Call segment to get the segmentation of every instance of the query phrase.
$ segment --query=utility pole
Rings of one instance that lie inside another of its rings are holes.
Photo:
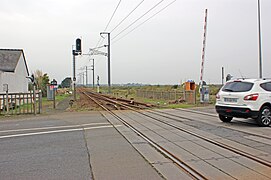
[[[110,76],[111,72],[110,68],[111,70],[110,65],[111,61],[110,60],[110,33],[108,33],[108,47],[107,45],[108,49],[108,84],[109,90],[108,90],[110,94],[111,92],[111,74]]]
[[[88,70],[86,65],[85,69],[86,67],[85,71],[86,69],[86,88],[88,85],[88,77],[87,70]]]
[[[93,75],[93,86],[92,84],[93,90],[95,85],[95,80],[94,73],[95,75],[94,70],[94,59],[90,59],[92,60],[91,70],[93,71],[92,77]]]
[[[82,72],[81,74],[82,76],[82,81],[83,79],[82,83],[83,87],[84,85],[84,72]]]
[[[259,78],[262,78],[262,57],[261,42],[261,23],[260,18],[261,20],[260,13],[260,0],[258,0],[258,23],[259,39]]]
[[[93,69],[89,69],[89,66],[85,66],[86,76],[86,85],[88,88],[88,72],[86,71],[91,70]]]
[[[108,92],[111,93],[111,86],[110,71],[110,33],[106,32],[101,32],[100,35],[105,34],[107,34],[108,40],[108,44],[105,46],[107,46],[107,50],[108,64]]]
[[[81,84],[82,82],[82,80],[81,73],[78,73],[77,76],[78,77],[77,80],[77,84]]]
[[[79,78],[79,79],[78,83],[84,86],[85,79],[84,78],[85,74],[84,76],[84,72],[82,72],[78,74]]]
[[[100,93],[99,87],[100,87],[99,81],[100,79],[98,74],[97,76],[97,93]]]

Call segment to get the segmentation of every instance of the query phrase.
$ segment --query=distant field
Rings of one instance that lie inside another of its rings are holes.
[[[198,86],[196,89],[196,103],[195,105],[187,104],[186,102],[178,103],[173,103],[172,101],[161,99],[150,99],[139,97],[136,96],[136,91],[138,90],[151,91],[176,92],[174,91],[183,92],[184,90],[183,86],[173,85],[148,85],[146,86],[138,86],[134,87],[120,86],[113,86],[111,89],[111,94],[115,97],[129,99],[133,99],[137,101],[148,103],[156,105],[160,107],[171,108],[182,108],[200,106],[199,99]],[[209,86],[210,98],[210,104],[214,104],[215,102],[215,96],[219,90],[220,86],[221,85],[211,85]],[[100,87],[100,92],[107,94],[108,92],[108,88],[106,87]]]

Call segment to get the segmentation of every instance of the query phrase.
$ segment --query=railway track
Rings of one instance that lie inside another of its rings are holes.
[[[168,118],[170,118],[177,121],[181,121],[185,119],[185,120],[192,121],[196,121],[196,120],[192,118],[188,115],[184,116],[185,115],[176,115],[176,113],[172,112],[173,113],[166,112],[162,112],[158,110],[149,110],[148,112],[155,114],[157,114],[161,116],[165,116]],[[184,109],[174,109],[174,111],[187,112],[189,113],[198,115],[199,114],[203,116],[214,118],[216,118],[216,121],[220,122],[217,115],[215,114],[206,113],[197,111],[190,110]],[[271,140],[271,137],[266,136],[258,134],[253,133],[246,131],[238,129],[233,129],[236,131],[247,134],[248,135],[254,136],[266,139],[267,140]],[[233,123],[242,124],[253,126],[254,126],[258,127],[257,123],[251,123],[239,121],[237,121]],[[231,129],[233,128],[222,126],[226,124],[226,125],[230,123],[223,123],[220,127],[227,129]],[[267,128],[271,128],[271,127],[264,127]]]
[[[243,151],[234,147],[230,146],[229,146],[218,141],[213,140],[209,138],[203,136],[191,131],[187,130],[184,128],[180,128],[180,127],[164,121],[162,121],[158,119],[151,117],[153,116],[147,116],[149,117],[166,124],[177,129],[193,136],[201,139],[218,146],[233,152],[240,155],[248,158],[258,162],[271,168],[271,162],[265,160],[260,158],[258,158],[251,154]],[[164,117],[166,116],[162,115],[160,115]],[[144,115],[146,115],[145,113]],[[170,119],[172,119],[171,117]],[[175,118],[174,120],[176,120]]]
[[[106,96],[106,95],[96,93],[89,91],[84,90],[86,89],[79,89],[79,93],[80,92],[86,96],[89,97],[93,97],[100,100],[99,101],[101,104],[105,104],[108,108],[108,104],[109,106],[113,106],[115,110],[119,110],[123,109],[123,110],[131,108],[140,109],[146,109],[152,107],[152,105],[138,102],[132,100],[128,100],[119,98],[119,99]]]
[[[197,111],[197,110],[184,109],[178,108],[180,109],[175,109],[176,111],[189,112],[193,114],[200,114],[205,116],[214,117],[218,118],[218,115],[216,114],[209,113]],[[253,119],[254,123],[249,122],[245,121],[239,121],[236,123],[241,124],[254,126],[258,126],[258,125]],[[271,128],[271,126],[270,126],[266,128]]]
[[[267,170],[267,172],[271,172],[271,162],[261,157],[257,156],[253,153],[249,153],[248,151],[223,143],[218,140],[213,139],[193,131],[186,128],[187,126],[182,127],[181,123],[184,121],[194,121],[194,119],[186,116],[181,116],[166,112],[161,112],[156,110],[152,110],[147,106],[143,107],[138,105],[131,104],[126,102],[120,102],[112,99],[105,96],[101,96],[94,93],[87,92],[81,91],[85,95],[100,106],[106,111],[147,142],[158,151],[171,160],[177,165],[186,173],[194,179],[209,179],[210,175],[197,170],[192,164],[192,166],[188,163],[180,158],[180,155],[173,153],[172,150],[165,147],[147,134],[135,125],[135,123],[147,129],[158,136],[167,140],[178,147],[178,145],[169,139],[164,138],[158,133],[154,130],[145,125],[146,123],[133,120],[132,122],[126,119],[137,119],[134,117],[144,117],[149,120],[155,122],[156,126],[159,126],[160,128],[169,127],[173,129],[179,133],[184,133],[190,137],[211,145],[217,148],[222,148],[226,152],[230,152],[235,155],[233,156],[245,158],[250,161],[252,161],[257,165],[264,167],[265,170],[258,172],[247,166],[253,173],[257,173],[268,180],[271,174],[267,173],[263,173]],[[108,102],[122,108],[116,108],[116,110],[124,109],[132,111],[134,114],[132,118],[119,111],[115,112],[111,109],[103,105],[104,101]],[[219,169],[229,177],[235,179],[234,176],[229,173],[225,170]],[[214,165],[201,158],[194,154],[198,158],[208,164],[214,167]],[[205,113],[201,113],[201,115],[215,117]],[[242,165],[240,162],[236,162],[237,164]],[[148,109],[143,111],[142,109]],[[113,123],[110,124],[114,125]]]
[[[97,104],[104,110],[110,114],[121,122],[139,136],[145,140],[149,143],[156,149],[164,155],[166,156],[174,162],[186,173],[194,179],[208,179],[205,177],[197,171],[189,166],[176,156],[158,144],[153,141],[138,130],[129,123],[112,111],[102,104],[102,100],[108,99],[107,100],[111,102],[113,101],[106,98],[103,96],[97,96],[97,94],[93,93],[86,92],[80,91],[84,94]],[[132,109],[128,104],[128,106],[124,104],[118,102],[117,104],[125,107],[131,110]],[[109,121],[114,127],[114,124],[109,120]]]

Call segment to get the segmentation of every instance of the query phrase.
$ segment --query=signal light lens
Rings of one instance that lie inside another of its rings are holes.
[[[78,37],[76,40],[76,51],[78,52],[82,52],[81,41],[80,37],[79,39]]]
[[[252,101],[256,101],[259,95],[258,93],[254,93],[256,94],[251,94],[244,97],[244,100]]]
[[[216,99],[220,99],[220,95],[218,94],[216,94]]]

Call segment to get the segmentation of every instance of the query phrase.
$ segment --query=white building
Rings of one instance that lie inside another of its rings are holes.
[[[29,80],[25,77],[29,76],[29,73],[26,61],[23,50],[21,49],[0,49],[0,93],[5,93],[4,88],[5,84],[8,84],[9,93],[24,93],[28,92],[28,84]]]

